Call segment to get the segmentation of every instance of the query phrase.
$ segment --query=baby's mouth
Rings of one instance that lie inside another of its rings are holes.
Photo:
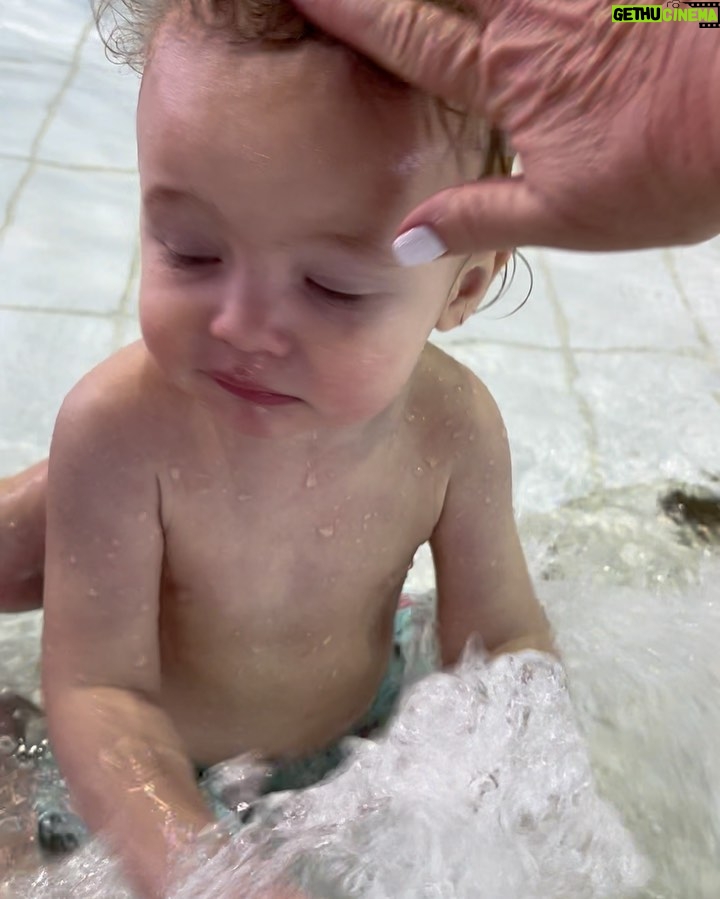
[[[297,397],[277,392],[257,382],[247,379],[238,379],[224,372],[208,372],[211,379],[221,388],[227,392],[253,403],[260,405],[280,405],[300,402]]]

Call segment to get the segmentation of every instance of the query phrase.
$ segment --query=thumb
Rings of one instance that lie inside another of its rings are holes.
[[[459,187],[447,189],[431,197],[413,210],[401,223],[398,236],[393,244],[396,257],[403,265],[421,264],[445,254],[456,255],[528,245],[540,244],[548,246],[562,245],[562,232],[550,211],[529,188],[523,176],[518,177],[489,179]]]

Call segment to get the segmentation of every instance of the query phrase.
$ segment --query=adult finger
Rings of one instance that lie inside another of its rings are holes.
[[[416,208],[400,225],[400,235],[392,246],[399,261],[405,265],[422,264],[445,254],[460,255],[507,247],[533,244],[539,236],[545,245],[554,245],[553,238],[557,229],[557,243],[562,243],[561,230],[554,228],[543,206],[537,199],[522,177],[509,179],[491,179],[444,190],[436,194]]]
[[[444,190],[434,195],[414,209],[399,226],[399,235],[392,246],[396,256],[403,265],[423,264],[446,254],[461,255],[510,247],[538,245],[588,251],[597,250],[610,251],[686,242],[678,232],[670,239],[659,240],[656,232],[646,232],[629,222],[627,228],[618,228],[614,233],[593,227],[580,216],[570,218],[538,195],[523,176],[509,179],[490,179]],[[697,235],[695,239],[702,239],[715,232]]]
[[[482,103],[482,86],[480,82],[483,26],[479,19],[437,7],[420,0],[292,0],[298,9],[311,20],[400,78],[448,102],[479,111]]]

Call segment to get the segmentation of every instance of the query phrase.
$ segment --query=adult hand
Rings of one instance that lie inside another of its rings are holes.
[[[588,250],[614,250],[692,243],[720,232],[720,34],[691,22],[621,23],[611,21],[611,4],[602,0],[466,0],[467,16],[418,0],[292,0],[307,17],[403,79],[470,112],[479,113],[504,131],[521,159],[524,175],[510,179],[496,178],[440,192],[412,211],[400,225],[399,234],[425,224],[441,238],[438,245],[425,227],[396,242],[405,245],[407,261],[426,261],[447,247],[453,254],[531,244]]]

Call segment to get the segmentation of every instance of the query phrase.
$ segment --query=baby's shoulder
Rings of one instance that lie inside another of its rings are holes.
[[[454,443],[462,436],[473,441],[489,431],[494,431],[503,427],[497,406],[489,390],[479,377],[467,367],[434,345],[427,343],[416,375],[415,388],[412,392],[412,402],[421,409],[423,415],[433,431],[438,431]]]
[[[468,483],[481,476],[491,466],[496,474],[509,468],[509,449],[505,427],[501,414],[488,388],[470,369],[435,346],[428,344],[417,372],[413,392],[415,409],[424,423],[423,427],[424,452],[436,460],[436,471],[445,473],[449,480],[459,478]]]
[[[167,405],[163,400],[163,383],[142,342],[138,341],[120,350],[99,364],[78,381],[65,397],[56,421],[56,429],[73,430],[83,441],[92,440],[94,445],[115,446],[118,451],[130,443],[139,441],[147,447],[161,431]]]

